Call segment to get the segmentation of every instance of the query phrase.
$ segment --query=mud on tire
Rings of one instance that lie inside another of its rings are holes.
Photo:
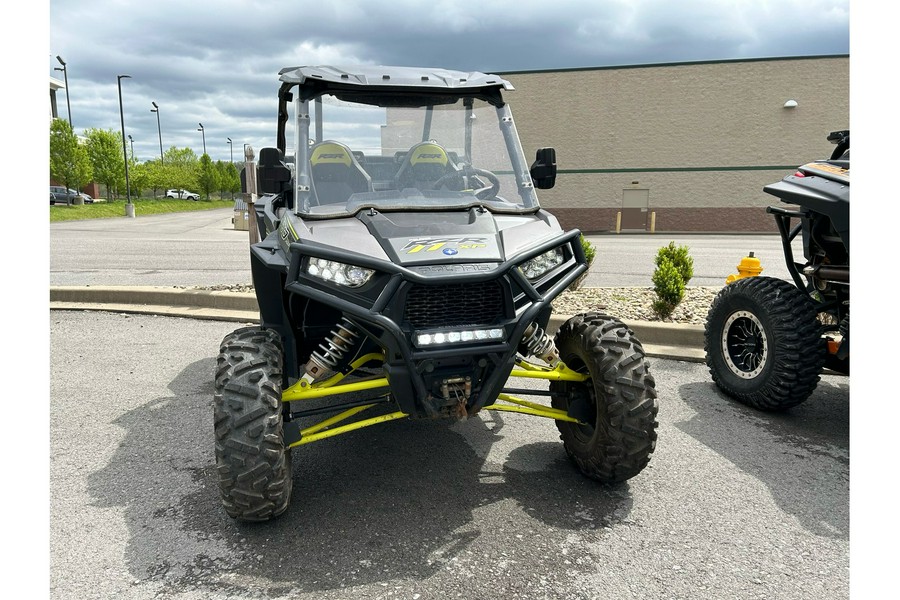
[[[591,375],[586,382],[551,382],[552,406],[580,419],[587,424],[556,421],[567,454],[584,475],[602,482],[621,482],[638,474],[647,464],[655,448],[658,406],[654,380],[646,363],[643,347],[628,327],[617,319],[598,313],[586,313],[570,318],[558,331],[555,342],[561,358],[569,368]]]
[[[713,380],[720,389],[738,401],[761,410],[782,410],[798,405],[807,399],[816,387],[825,361],[826,347],[822,337],[814,303],[806,293],[790,283],[773,277],[756,276],[738,280],[724,287],[712,302],[705,323],[705,342],[706,362]]]
[[[292,489],[290,452],[284,445],[281,393],[283,352],[279,335],[275,331],[248,326],[235,331],[224,338],[220,347],[215,376],[214,418],[215,430],[215,455],[221,499],[228,515],[239,520],[261,521],[270,519],[284,512],[288,506]]]

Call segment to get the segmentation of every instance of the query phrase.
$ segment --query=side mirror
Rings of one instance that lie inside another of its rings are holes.
[[[530,166],[530,174],[536,188],[543,189],[549,189],[554,187],[557,172],[556,157],[555,149],[551,147],[547,148],[541,148],[537,150],[535,162]]]

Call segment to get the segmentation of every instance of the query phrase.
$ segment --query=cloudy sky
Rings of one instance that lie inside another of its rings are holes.
[[[152,102],[158,103],[163,146],[189,147],[202,154],[204,133],[207,151],[214,160],[229,160],[228,136],[233,140],[238,159],[245,142],[257,149],[274,144],[277,74],[282,67],[309,64],[365,64],[427,66],[495,72],[690,61],[850,53],[849,0],[553,0],[435,0],[431,1],[297,0],[137,1],[49,0],[48,76],[64,79],[56,55],[66,60],[73,123],[77,133],[89,128],[120,130],[117,75],[131,75],[121,81],[126,133],[132,136],[138,161],[159,157],[159,142],[156,115],[150,112]],[[68,115],[64,92],[58,97],[60,117]]]

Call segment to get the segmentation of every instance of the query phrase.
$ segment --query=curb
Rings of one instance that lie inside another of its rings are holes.
[[[141,287],[109,286],[52,286],[50,290],[50,310],[94,310],[125,313],[146,314],[249,323],[259,323],[258,305],[255,294],[249,293],[146,286]],[[626,322],[641,342],[648,356],[693,362],[705,362],[704,326],[642,321]],[[552,335],[570,315],[553,315],[546,329]]]

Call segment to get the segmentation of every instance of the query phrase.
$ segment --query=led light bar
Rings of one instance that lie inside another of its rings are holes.
[[[563,262],[563,254],[561,248],[555,248],[523,263],[518,268],[529,280],[533,280],[543,275]]]
[[[485,329],[445,330],[434,332],[416,334],[416,341],[418,346],[427,346],[462,343],[473,343],[489,341],[503,340],[504,330],[501,328]]]
[[[362,286],[368,281],[375,272],[372,270],[353,265],[349,265],[325,259],[310,257],[306,267],[306,272],[310,275],[320,279],[348,287],[355,288]]]

